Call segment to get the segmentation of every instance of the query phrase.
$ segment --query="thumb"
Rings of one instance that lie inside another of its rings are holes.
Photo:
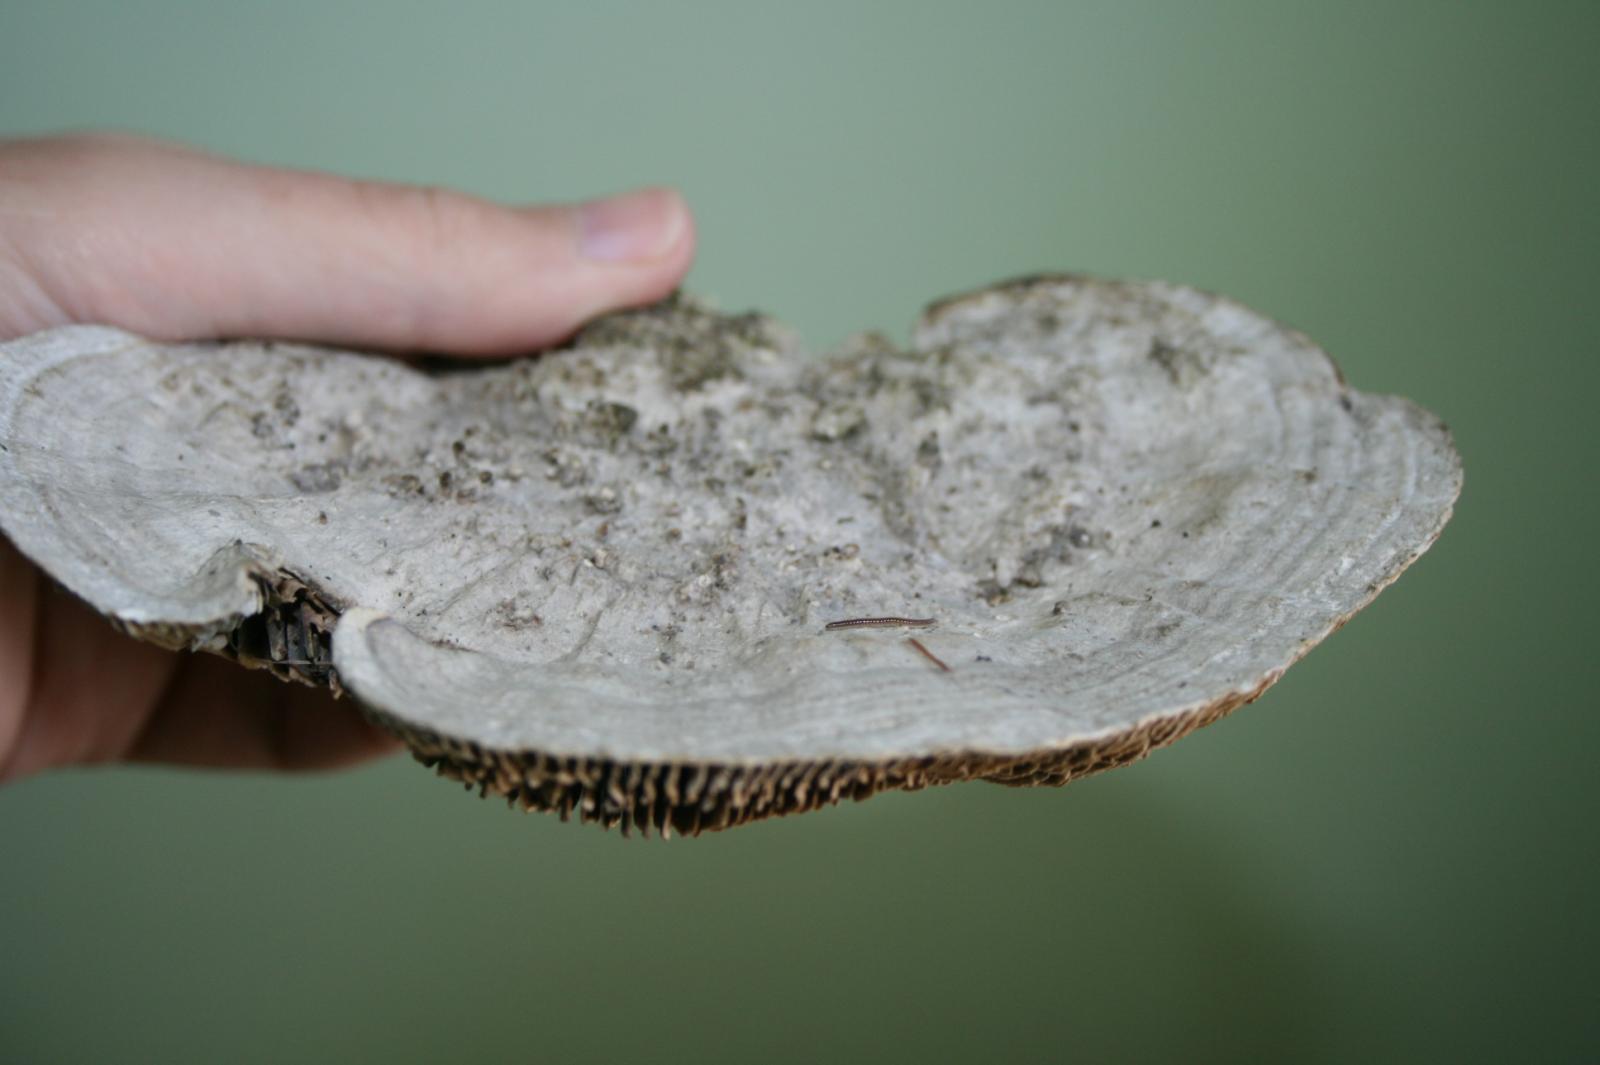
[[[0,301],[0,330],[16,334],[69,321],[99,321],[160,338],[279,337],[391,349],[473,354],[521,353],[557,341],[597,313],[660,299],[680,283],[693,257],[694,231],[688,208],[674,191],[656,188],[579,205],[510,208],[447,190],[351,180],[322,174],[246,165],[139,138],[97,135],[0,144],[0,261],[22,279],[11,306]]]

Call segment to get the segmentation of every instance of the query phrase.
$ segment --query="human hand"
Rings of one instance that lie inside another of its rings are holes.
[[[98,135],[0,142],[0,341],[72,322],[100,322],[165,340],[241,336],[294,339],[387,350],[483,355],[523,353],[559,340],[596,313],[658,300],[677,286],[693,258],[694,236],[690,213],[674,192],[656,189],[576,207],[507,208],[439,189],[391,185],[240,164],[179,147],[126,136]],[[0,536],[0,782],[56,766],[128,760],[233,767],[313,768],[343,764],[392,749],[392,742],[325,692],[242,669],[214,655],[169,653],[120,634],[85,604],[50,583]]]

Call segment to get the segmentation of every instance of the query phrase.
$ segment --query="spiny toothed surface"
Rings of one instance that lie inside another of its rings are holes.
[[[974,753],[924,757],[884,763],[812,762],[741,766],[719,764],[621,763],[602,759],[554,758],[534,752],[495,752],[411,726],[379,712],[368,715],[407,744],[418,762],[484,796],[503,796],[511,806],[620,829],[622,834],[697,835],[767,818],[818,809],[847,800],[861,801],[886,790],[908,790],[978,779],[1010,786],[1059,786],[1091,774],[1126,765],[1255,699],[1259,691],[1226,699],[1195,711],[1038,757],[1012,760]]]

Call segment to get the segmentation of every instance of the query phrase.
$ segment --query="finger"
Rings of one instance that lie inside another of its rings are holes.
[[[243,671],[235,664],[209,654],[187,656],[165,697],[153,710],[145,728],[127,753],[131,761],[225,768],[257,768],[295,770],[334,768],[394,751],[399,742],[366,721],[350,700],[336,700],[325,690],[283,682],[261,671]]]
[[[32,590],[37,609],[29,612],[31,654],[19,673],[0,675],[20,707],[9,736],[0,731],[0,782],[17,780],[52,767],[130,760],[216,767],[310,769],[342,765],[394,750],[395,742],[365,722],[350,700],[335,701],[327,692],[283,681],[208,654],[175,654],[118,632],[85,603],[59,587],[37,579],[37,571],[22,561],[19,575]],[[0,540],[0,563],[21,558]]]
[[[38,593],[38,572],[4,537],[0,535],[0,780],[4,780],[12,752],[18,747],[29,707],[33,699]]]
[[[18,288],[16,314],[63,320],[106,322],[159,338],[270,336],[405,350],[500,354],[527,351],[556,341],[599,312],[661,299],[680,283],[695,250],[692,218],[677,193],[657,188],[588,204],[515,209],[441,189],[395,185],[236,163],[175,146],[126,137],[91,136],[0,145],[0,224],[30,288]]]
[[[29,563],[24,580],[33,587],[34,610],[22,622],[30,628],[31,653],[22,673],[4,678],[16,693],[24,693],[21,713],[8,742],[0,745],[0,781],[18,779],[55,766],[120,760],[145,720],[148,710],[171,679],[175,656],[116,631],[106,620],[81,600],[40,576]]]

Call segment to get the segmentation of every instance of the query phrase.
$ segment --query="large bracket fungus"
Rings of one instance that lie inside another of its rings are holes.
[[[1460,488],[1460,465],[1443,424],[1405,399],[1357,393],[1310,340],[1228,300],[1180,286],[1055,277],[1019,280],[935,304],[920,321],[909,351],[868,335],[830,361],[807,360],[791,334],[763,316],[721,316],[683,298],[597,321],[564,350],[512,363],[426,373],[386,358],[265,342],[170,345],[95,326],[61,328],[0,346],[0,525],[23,552],[122,628],[170,647],[212,651],[347,693],[443,773],[527,807],[648,831],[696,832],[897,789],[968,779],[1049,785],[1129,762],[1252,699],[1401,573],[1441,532]],[[827,628],[860,616],[933,622]]]

